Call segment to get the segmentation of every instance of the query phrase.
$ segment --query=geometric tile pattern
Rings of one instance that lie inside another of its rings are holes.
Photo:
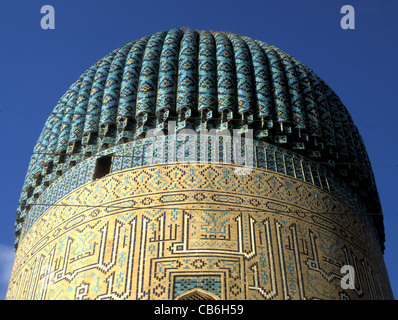
[[[174,279],[174,292],[173,299],[176,299],[179,295],[195,288],[199,288],[212,293],[220,297],[221,299],[221,278],[218,276],[176,276]],[[200,266],[202,261],[198,259],[194,266]]]
[[[7,299],[172,299],[196,286],[223,299],[393,299],[379,243],[373,226],[332,194],[313,184],[281,173],[256,168],[248,175],[235,175],[235,164],[198,164],[154,164],[113,172],[100,179],[86,182],[59,199],[34,222],[19,244],[7,294]],[[341,267],[348,264],[355,268],[355,289],[342,289],[340,282],[342,278]]]

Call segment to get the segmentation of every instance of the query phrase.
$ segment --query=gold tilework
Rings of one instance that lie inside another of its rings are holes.
[[[116,172],[78,187],[54,204],[34,223],[21,241],[18,248],[6,299],[173,299],[197,286],[220,299],[393,299],[378,241],[364,220],[331,194],[313,185],[294,178],[261,169],[254,169],[250,175],[235,175],[235,165],[217,164],[170,164],[141,167]],[[355,289],[342,289],[340,282],[343,275],[340,270],[343,265],[352,265],[355,270]]]

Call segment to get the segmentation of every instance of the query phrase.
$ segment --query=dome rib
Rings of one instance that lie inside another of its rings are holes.
[[[281,63],[273,49],[267,44],[258,41],[259,45],[264,51],[268,59],[271,76],[271,79],[273,87],[273,96],[275,108],[273,116],[275,121],[279,122],[282,126],[284,122],[290,122],[291,120],[289,109],[289,102],[287,98],[285,78],[283,72]]]
[[[300,86],[300,81],[297,75],[296,69],[291,60],[289,56],[280,50],[273,47],[275,52],[280,60],[284,68],[284,72],[287,76],[287,84],[290,101],[292,116],[292,122],[295,129],[300,131],[306,129],[306,119],[304,109],[304,103],[302,99],[302,92]]]
[[[151,37],[149,40],[145,50],[141,69],[138,87],[136,110],[135,116],[141,128],[149,123],[149,116],[155,117],[157,89],[158,73],[160,56],[162,47],[166,34],[166,32],[159,32]]]
[[[197,103],[197,92],[198,70],[198,57],[199,35],[196,30],[187,30],[182,37],[178,59],[178,75],[177,86],[176,107],[176,111],[181,119],[184,120],[192,116],[192,113]],[[182,124],[186,124],[183,121]]]
[[[163,117],[167,112],[175,113],[176,109],[176,95],[178,79],[178,59],[180,47],[180,42],[183,35],[183,31],[179,29],[172,29],[167,35],[165,39],[160,58],[159,77],[157,91],[156,110],[156,114],[160,122],[164,121]]]
[[[257,102],[257,109],[255,113],[260,119],[270,120],[273,119],[272,113],[273,107],[272,88],[270,85],[270,80],[269,71],[267,59],[263,51],[257,43],[257,42],[252,39],[248,37],[241,37],[247,44],[251,53],[254,74],[255,88],[255,99]]]
[[[235,70],[233,61],[234,55],[233,57],[232,45],[226,34],[217,31],[214,35],[216,44],[217,77],[218,99],[218,111],[223,119],[224,115],[232,113],[236,111],[235,94]]]
[[[297,69],[300,80],[302,86],[302,90],[304,103],[304,107],[307,121],[306,125],[307,125],[308,134],[312,144],[317,144],[313,141],[315,141],[322,138],[322,135],[320,121],[315,96],[313,92],[312,84],[310,80],[309,76],[304,67],[301,63],[296,63],[295,59],[292,59]]]
[[[108,73],[105,87],[100,120],[99,122],[100,126],[108,124],[113,124],[116,122],[116,118],[118,111],[119,98],[120,94],[121,82],[126,61],[127,55],[131,47],[131,45],[123,47],[119,50],[112,62]]]
[[[65,153],[67,149],[72,123],[73,116],[77,101],[80,89],[83,82],[83,77],[84,76],[80,77],[79,85],[74,87],[72,91],[72,96],[69,100],[66,107],[63,117],[62,125],[60,130],[60,134],[55,152],[57,154]]]
[[[117,124],[117,133],[116,144],[124,143],[132,139],[134,127],[136,120],[135,115],[137,99],[137,95],[139,82],[139,77],[141,70],[142,62],[146,46],[151,36],[147,36],[136,41],[135,41],[128,54],[121,82],[120,95],[118,107]]]
[[[330,112],[333,117],[333,125],[335,134],[337,158],[338,160],[341,156],[345,157],[348,155],[348,151],[346,142],[344,136],[344,132],[342,122],[342,120],[340,116],[340,112],[337,105],[333,95],[329,87],[320,79],[324,93],[325,91],[326,98],[330,107]]]
[[[74,143],[81,140],[82,134],[83,134],[90,95],[93,87],[93,84],[96,73],[102,61],[101,59],[99,62],[88,70],[85,76],[81,85],[77,102],[72,120],[72,124],[69,141],[67,152],[69,154],[73,153]]]
[[[198,110],[203,116],[204,120],[208,120],[212,114],[208,112],[216,112],[218,104],[217,93],[217,72],[216,49],[215,39],[211,33],[207,31],[201,31],[200,34],[199,46],[198,63]]]
[[[254,90],[253,85],[253,74],[251,58],[246,43],[238,36],[234,34],[228,34],[228,38],[230,39],[234,53],[234,56],[236,68],[236,88],[238,112],[242,115],[242,117],[246,116],[247,117],[253,114],[253,94]]]

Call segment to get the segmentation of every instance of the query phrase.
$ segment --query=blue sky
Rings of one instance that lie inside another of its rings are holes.
[[[261,40],[280,48],[311,68],[336,91],[351,114],[362,135],[372,163],[383,208],[386,234],[385,260],[395,298],[398,294],[397,246],[398,242],[397,184],[398,180],[398,108],[397,104],[398,46],[398,2],[394,0],[273,0],[220,1],[216,0],[155,1],[51,0],[21,0],[17,1],[2,1],[0,8],[0,126],[1,148],[0,166],[1,170],[0,189],[1,208],[0,239],[0,299],[4,299],[13,256],[13,232],[16,210],[21,189],[33,148],[47,118],[58,100],[73,82],[88,68],[111,51],[141,37],[163,30],[179,27],[231,32]],[[44,30],[40,28],[41,7],[48,4],[55,8],[55,30]],[[342,5],[352,5],[355,10],[355,30],[343,30],[340,26]]]

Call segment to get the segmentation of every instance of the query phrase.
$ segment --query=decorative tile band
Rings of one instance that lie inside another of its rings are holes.
[[[250,175],[235,175],[235,169],[239,166],[226,164],[154,164],[114,172],[76,188],[62,197],[39,216],[21,240],[16,256],[6,299],[133,299],[138,300],[159,299],[193,299],[206,297],[235,300],[240,299],[366,299],[393,299],[379,244],[368,225],[344,203],[328,192],[315,185],[278,172],[255,168]],[[355,288],[348,290],[341,287],[341,268],[345,265],[353,266],[355,274]]]
[[[161,136],[136,141],[118,146],[101,152],[96,156],[81,162],[56,180],[47,189],[38,188],[33,191],[21,215],[25,223],[16,226],[16,230],[21,232],[21,236],[16,239],[16,243],[22,238],[36,220],[54,203],[73,190],[84,184],[93,180],[96,160],[106,155],[112,155],[112,164],[110,169],[112,173],[132,168],[157,164],[174,163],[216,163],[235,164],[237,147],[241,147],[241,164],[249,168],[256,168],[263,169],[292,177],[314,185],[332,194],[351,207],[353,211],[358,213],[366,212],[366,207],[358,195],[338,177],[333,174],[325,167],[311,160],[291,151],[285,150],[270,144],[254,140],[248,147],[232,143],[228,139],[210,137],[204,140],[198,139],[183,139],[177,136]]]

